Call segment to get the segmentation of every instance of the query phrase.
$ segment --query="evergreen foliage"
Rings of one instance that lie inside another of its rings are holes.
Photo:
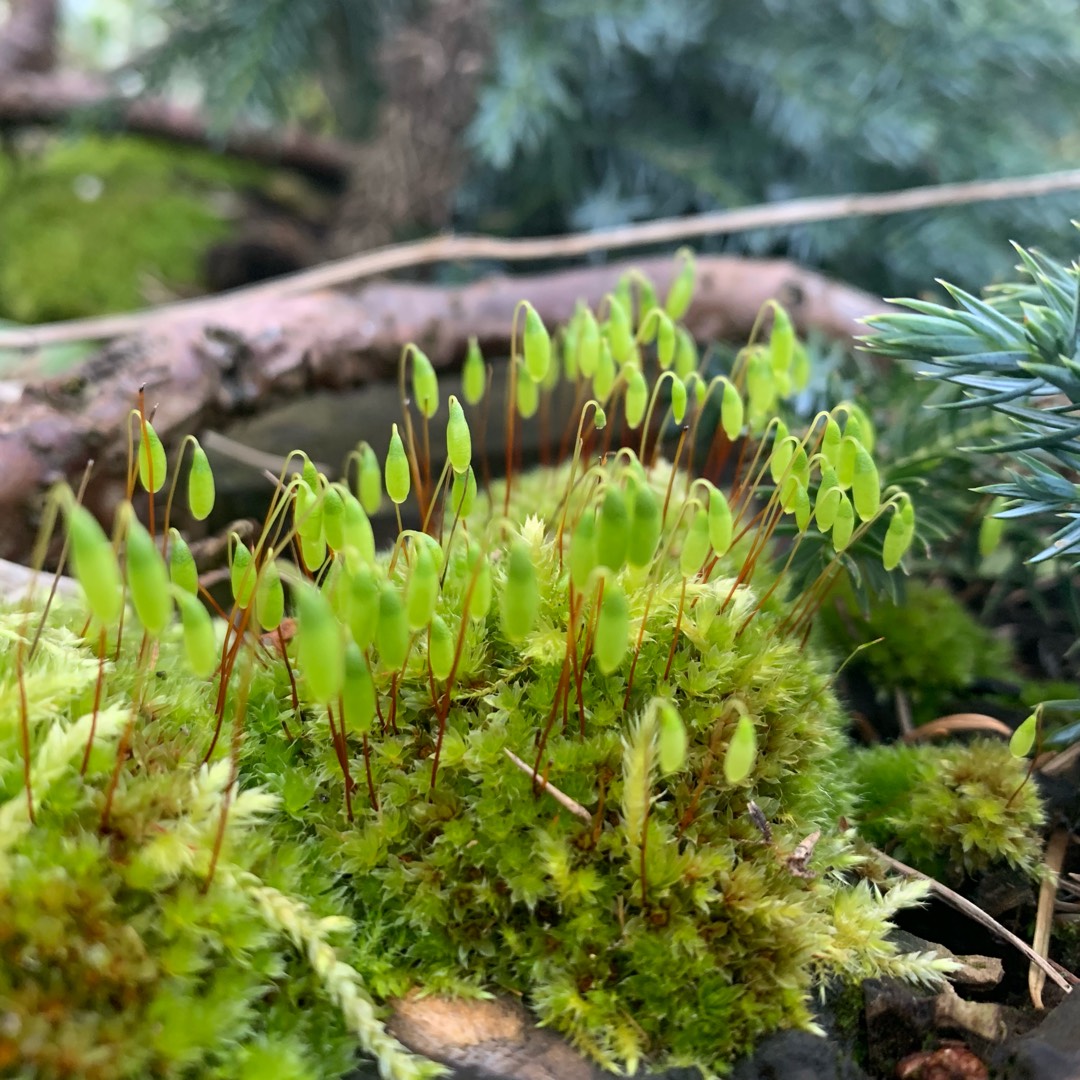
[[[917,365],[920,374],[959,386],[964,396],[946,407],[959,410],[992,410],[1011,420],[1012,430],[994,441],[970,449],[1004,455],[1009,461],[1009,482],[988,485],[980,489],[1005,501],[998,518],[1053,518],[1062,521],[1046,546],[1031,559],[1035,563],[1062,556],[1075,560],[1080,554],[1080,509],[1073,479],[1080,464],[1080,280],[1078,264],[1064,265],[1037,251],[1018,248],[1024,280],[988,291],[986,300],[949,286],[956,308],[909,299],[901,303],[912,311],[879,316],[869,321],[875,333],[868,341],[874,349]]]

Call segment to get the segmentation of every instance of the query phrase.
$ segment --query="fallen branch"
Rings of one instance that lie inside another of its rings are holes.
[[[495,277],[460,288],[376,282],[354,295],[326,292],[285,298],[250,295],[214,309],[212,319],[175,310],[150,322],[138,337],[117,341],[55,379],[11,383],[0,411],[0,557],[23,560],[30,552],[41,493],[57,479],[76,480],[91,457],[97,461],[85,502],[101,519],[109,522],[123,491],[127,465],[128,414],[138,388],[145,384],[147,400],[157,407],[154,426],[168,447],[188,433],[224,427],[229,420],[320,389],[338,391],[395,374],[402,346],[416,341],[439,368],[449,367],[463,358],[470,335],[477,335],[488,354],[505,355],[515,305],[526,296],[549,326],[568,320],[580,298],[595,307],[631,263],[522,278]],[[699,259],[698,289],[684,322],[699,340],[745,341],[759,309],[771,298],[780,298],[802,330],[813,329],[848,344],[861,330],[860,318],[882,311],[884,301],[786,262],[712,257]],[[664,295],[676,268],[671,258],[637,262]]]
[[[90,120],[94,129],[118,130],[218,150],[257,162],[297,169],[322,180],[340,184],[351,167],[354,151],[345,143],[296,130],[282,134],[243,127],[221,134],[214,132],[199,112],[156,97],[129,99],[119,95],[104,77],[70,71],[45,74],[22,73],[0,80],[0,126],[29,125],[51,125],[69,121]]]
[[[1012,945],[1034,964],[1040,968],[1066,993],[1072,992],[1072,986],[1050,963],[1036,952],[1026,943],[969,900],[931,877],[893,858],[876,848],[870,847],[873,854],[889,868],[905,876],[925,881],[935,893],[949,904],[987,929],[996,936]]]
[[[0,348],[31,348],[72,341],[103,340],[140,332],[158,318],[185,316],[208,319],[239,299],[278,299],[326,288],[333,288],[402,269],[448,261],[489,259],[507,262],[577,257],[603,251],[617,251],[654,245],[669,245],[702,237],[856,217],[901,213],[944,206],[1019,198],[1080,189],[1080,169],[1017,178],[926,186],[891,192],[807,198],[539,239],[504,239],[480,236],[442,236],[383,248],[334,261],[268,282],[207,298],[185,301],[142,312],[69,321],[18,330],[0,331]]]

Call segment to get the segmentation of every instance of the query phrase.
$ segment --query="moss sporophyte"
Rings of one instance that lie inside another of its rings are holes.
[[[379,1010],[411,989],[522,994],[538,1017],[607,1067],[685,1063],[719,1074],[769,1030],[814,1024],[809,995],[822,980],[886,974],[932,982],[944,968],[932,955],[898,955],[886,938],[893,912],[923,895],[912,882],[882,892],[858,876],[864,858],[850,829],[857,795],[828,664],[809,641],[814,616],[846,564],[873,556],[895,567],[914,536],[914,508],[905,492],[879,489],[871,426],[855,405],[842,404],[793,435],[775,410],[805,383],[809,363],[783,309],[770,304],[771,337],[743,348],[730,371],[708,376],[678,319],[689,304],[694,267],[688,255],[662,310],[641,276],[630,276],[593,311],[583,305],[553,338],[531,305],[521,305],[508,369],[506,478],[493,481],[486,449],[489,371],[474,341],[466,358],[462,396],[442,404],[435,369],[415,345],[401,357],[402,418],[382,459],[363,442],[334,482],[299,451],[283,471],[257,538],[230,537],[232,609],[223,611],[193,579],[190,553],[172,526],[180,466],[168,467],[141,398],[133,416],[129,490],[110,538],[65,488],[51,502],[67,521],[72,569],[87,594],[85,612],[21,607],[2,618],[5,681],[0,786],[0,925],[20,928],[0,940],[0,1003],[19,1020],[0,1031],[0,1059],[29,1076],[334,1076],[348,1072],[350,1039],[378,1057],[385,1077],[420,1077],[437,1071],[386,1035]],[[209,513],[215,493],[208,459],[191,439],[186,501],[197,518]],[[391,551],[377,552],[371,522],[384,486],[400,523]],[[548,466],[522,472],[517,438],[539,429]],[[817,570],[797,583],[791,568],[799,549],[817,554]],[[160,489],[165,504],[138,518]],[[38,1005],[55,999],[55,1023]]]

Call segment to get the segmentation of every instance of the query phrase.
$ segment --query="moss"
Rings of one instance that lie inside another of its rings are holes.
[[[0,700],[0,894],[10,923],[30,926],[35,942],[102,939],[110,956],[133,943],[106,994],[88,976],[82,951],[53,955],[45,976],[11,952],[7,992],[40,1030],[6,1052],[33,1077],[54,1075],[33,1057],[54,1022],[40,1009],[42,980],[52,980],[60,1021],[86,1016],[74,1057],[86,1074],[103,1038],[101,1080],[130,1074],[256,1076],[279,1060],[297,1075],[342,1076],[344,1033],[350,1030],[396,1080],[430,1074],[386,1034],[374,1006],[412,989],[514,994],[600,1064],[623,1068],[690,1063],[718,1075],[768,1031],[813,1025],[812,993],[824,983],[888,974],[932,983],[944,970],[933,956],[901,956],[887,939],[893,914],[926,894],[923,883],[902,882],[881,893],[860,875],[858,839],[842,822],[854,812],[856,788],[828,658],[806,642],[814,611],[841,562],[832,539],[796,516],[817,487],[804,448],[786,495],[771,486],[769,414],[795,348],[756,351],[749,426],[730,424],[751,475],[733,512],[722,492],[628,446],[611,453],[593,430],[573,446],[572,461],[514,477],[454,516],[434,491],[439,465],[417,459],[391,476],[396,497],[436,505],[425,534],[402,529],[391,552],[377,553],[362,502],[301,456],[301,476],[277,492],[254,554],[231,545],[234,609],[208,644],[222,671],[207,684],[187,672],[192,625],[169,624],[145,583],[168,578],[154,544],[132,544],[132,506],[121,507],[120,528],[128,528],[126,564],[88,515],[67,504],[75,566],[107,628],[101,669],[88,646],[55,622],[31,662],[10,618]],[[760,574],[784,505],[825,561],[821,575],[793,602],[782,600],[783,569]],[[861,471],[862,526],[845,559],[877,558],[870,526],[914,528],[911,501],[893,492],[879,510],[873,469]],[[122,598],[101,585],[122,575],[136,610],[165,625],[159,641],[145,640],[132,613],[113,626]],[[378,463],[362,452],[358,491],[373,513],[381,494]],[[59,925],[42,918],[45,869],[62,881]],[[297,613],[289,632],[260,637],[246,630],[280,630],[285,578]],[[27,742],[38,817],[28,820],[21,767]],[[611,347],[636,349],[609,298]],[[525,344],[538,371],[548,342],[533,323]],[[619,397],[605,395],[612,416],[597,418],[604,439],[618,426]],[[76,766],[95,713],[97,730],[86,776]],[[31,729],[24,732],[17,703],[20,673],[27,687]],[[437,400],[436,376],[419,364],[426,385],[414,401]],[[297,539],[308,574],[282,558]],[[456,456],[472,454],[459,426]],[[131,1056],[109,1049],[141,1039]],[[757,514],[754,490],[771,508]]]
[[[859,831],[874,844],[891,846],[892,854],[927,873],[956,884],[966,876],[978,875],[1003,862],[1034,876],[1041,860],[1043,812],[1035,784],[1027,779],[1028,762],[1014,757],[1004,741],[981,739],[965,745],[883,746],[854,752],[855,773],[864,795],[859,817]]]
[[[946,588],[915,580],[906,584],[904,600],[900,604],[882,598],[872,604],[868,613],[860,611],[850,589],[838,589],[834,602],[825,608],[821,622],[824,640],[840,655],[847,656],[860,645],[882,639],[855,654],[850,661],[851,672],[863,673],[883,702],[889,700],[897,689],[908,695],[916,723],[928,722],[941,714],[979,679],[999,679],[1012,668],[1012,654],[1007,645],[982,626]]]
[[[206,248],[229,231],[229,222],[216,205],[223,193],[263,182],[265,170],[223,159],[205,151],[168,146],[137,138],[106,138],[85,136],[50,143],[42,155],[0,160],[0,234],[5,238],[0,254],[0,317],[28,323],[92,315],[140,307],[144,302],[147,279],[159,280],[167,289],[189,290],[199,282],[201,257]]]

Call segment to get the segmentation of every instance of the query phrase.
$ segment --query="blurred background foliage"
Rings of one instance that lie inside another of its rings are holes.
[[[375,94],[387,91],[379,61],[403,35],[423,35],[426,26],[467,25],[466,43],[481,58],[482,74],[461,150],[465,160],[461,181],[447,196],[455,226],[516,235],[578,229],[810,195],[885,190],[925,184],[1032,173],[1080,163],[1075,107],[1080,89],[1080,25],[1069,0],[826,0],[810,5],[793,0],[672,0],[664,5],[638,0],[439,0],[375,4],[367,0],[163,0],[158,8],[170,31],[141,69],[158,82],[176,72],[197,72],[210,104],[229,118],[246,113],[282,116],[312,108],[314,86],[324,99],[323,121],[350,135],[370,135],[376,126]],[[918,291],[935,275],[976,287],[1008,273],[1007,239],[1021,238],[1055,251],[1072,239],[1060,236],[1076,200],[1067,196],[772,231],[731,238],[715,245],[749,253],[786,255],[888,295]]]
[[[356,166],[320,237],[328,256],[446,228],[519,236],[590,228],[812,195],[881,191],[925,184],[1026,174],[1080,165],[1075,103],[1080,99],[1080,23],[1069,0],[775,0],[668,0],[504,0],[67,0],[62,6],[63,44],[67,60],[110,72],[123,89],[159,92],[200,106],[219,132],[238,121],[271,126],[287,121],[353,141]],[[887,296],[920,293],[937,276],[973,288],[1009,276],[1009,239],[1068,255],[1076,198],[1064,195],[758,232],[708,242],[705,249],[790,257]],[[64,313],[47,303],[28,312],[7,303],[0,316],[45,318]],[[0,176],[0,201],[9,206],[27,195],[7,176]],[[192,277],[185,252],[161,275],[186,281]]]

